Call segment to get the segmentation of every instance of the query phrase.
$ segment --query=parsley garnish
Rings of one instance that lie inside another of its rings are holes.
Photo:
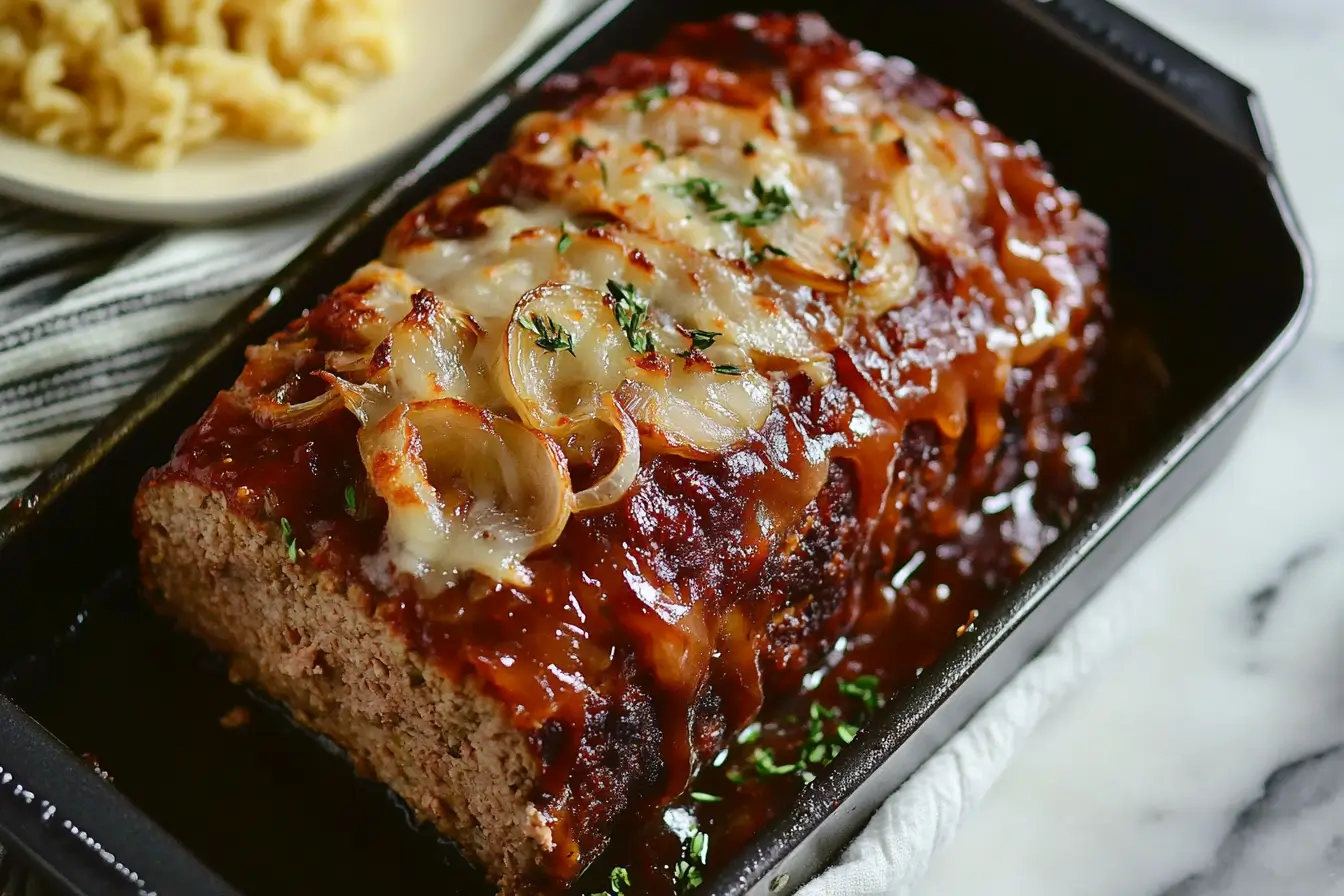
[[[519,318],[519,323],[522,327],[535,335],[536,345],[543,350],[551,352],[566,351],[574,356],[574,344],[572,335],[550,317],[543,317],[539,314],[534,313],[526,318]]]
[[[759,775],[763,777],[778,776],[792,774],[800,767],[796,762],[783,765],[776,764],[773,750],[766,748],[757,748],[751,756]]]
[[[357,498],[355,486],[351,485],[347,485],[344,492],[345,504],[347,513],[354,515],[357,509]]]
[[[717,331],[710,331],[695,329],[689,329],[684,331],[692,340],[692,351],[704,351],[713,345],[717,337],[723,334]]]
[[[614,280],[608,280],[607,287],[613,313],[633,350],[639,353],[648,353],[656,350],[656,343],[652,334],[645,327],[647,317],[648,305],[646,301],[640,298],[633,284],[621,284]]]
[[[605,187],[609,185],[608,169],[604,161],[599,159],[598,161],[602,182]]]
[[[743,375],[745,371],[741,368],[735,365],[719,364],[715,364],[712,369],[714,373],[731,376],[739,376]]]
[[[883,704],[884,700],[879,690],[880,682],[875,675],[862,675],[852,680],[839,679],[838,688],[840,693],[860,701],[868,713],[875,713]]]
[[[767,243],[761,247],[760,251],[751,251],[747,256],[748,263],[753,265],[758,264],[765,260],[772,255],[776,257],[791,257],[788,252],[772,244]]]
[[[642,147],[655,153],[661,161],[666,161],[667,155],[664,149],[657,143],[650,139],[645,139],[641,144]]]
[[[716,803],[722,801],[724,797],[709,793],[697,791],[693,791],[690,795],[693,801],[704,803]]]
[[[636,94],[629,105],[630,109],[641,112],[647,112],[654,103],[670,98],[670,91],[668,85],[658,85],[643,90]]]
[[[679,184],[673,185],[670,189],[676,195],[692,199],[698,202],[708,211],[712,212],[724,210],[726,206],[720,198],[721,184],[703,177],[696,177]]]
[[[591,894],[589,896],[622,896],[626,892],[625,888],[630,886],[631,881],[628,870],[623,867],[615,867],[609,874],[609,888],[601,893]]]
[[[294,532],[287,518],[281,518],[280,521],[282,539],[286,549],[289,561],[296,561],[298,548]]]
[[[572,238],[566,229],[564,224],[561,224],[560,230],[561,234],[557,242],[556,247],[557,254],[563,254],[572,245]]]
[[[674,868],[674,882],[678,896],[683,896],[703,884],[703,869],[708,859],[709,835],[693,826],[688,832],[688,850],[685,858],[678,862]]]

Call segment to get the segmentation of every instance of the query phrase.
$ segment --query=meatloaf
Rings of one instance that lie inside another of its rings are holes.
[[[388,236],[383,254],[268,342],[250,348],[241,376],[182,437],[171,460],[146,474],[135,508],[145,580],[157,604],[396,792],[512,892],[562,889],[625,827],[683,793],[700,765],[834,647],[912,544],[956,537],[963,513],[1015,472],[1002,434],[1038,447],[1061,438],[1065,408],[1078,399],[1105,323],[1106,228],[1048,173],[1035,146],[1008,140],[962,95],[838,35],[818,16],[739,16],[677,28],[652,54],[622,54],[587,73],[555,78],[499,156],[410,211]]]

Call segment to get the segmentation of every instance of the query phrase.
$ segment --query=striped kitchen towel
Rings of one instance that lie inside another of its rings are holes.
[[[23,487],[175,353],[180,351],[259,281],[279,269],[351,200],[347,196],[253,223],[220,228],[161,232],[134,226],[91,223],[0,200],[0,504]]]

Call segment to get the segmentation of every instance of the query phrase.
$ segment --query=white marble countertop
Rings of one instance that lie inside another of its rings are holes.
[[[1299,212],[1317,267],[1317,309],[1302,344],[1285,365],[1233,458],[1093,603],[1128,601],[1131,631],[1073,694],[1027,739],[951,845],[938,854],[919,891],[922,896],[1072,896],[1313,896],[1344,893],[1344,465],[1344,104],[1344,0],[1120,0],[1124,6],[1254,87],[1264,103],[1290,196]]]

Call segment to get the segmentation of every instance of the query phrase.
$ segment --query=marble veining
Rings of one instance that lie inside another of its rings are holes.
[[[1318,305],[1301,347],[1285,364],[1231,460],[1083,612],[1123,618],[1127,633],[1076,691],[1056,707],[1027,739],[952,842],[937,854],[916,893],[920,896],[1057,896],[1344,896],[1344,388],[1344,32],[1344,3],[1331,0],[1126,0],[1121,4],[1257,88],[1276,141],[1280,166],[1316,259]]]

